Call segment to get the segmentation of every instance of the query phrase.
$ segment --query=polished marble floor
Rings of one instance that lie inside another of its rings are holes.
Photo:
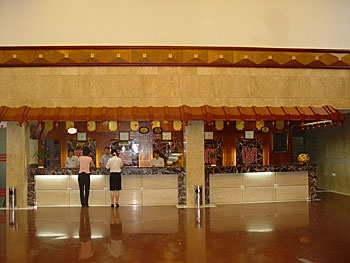
[[[332,193],[322,192],[318,194],[320,201],[310,202],[271,203],[231,205],[197,209],[191,208],[177,208],[172,206],[144,207],[122,206],[118,208],[102,207],[62,207],[38,208],[34,210],[0,210],[0,262],[31,262],[35,263],[48,262],[158,262],[199,262],[237,262],[241,263],[254,262],[302,262],[306,263],[319,262],[331,263],[350,262],[350,197]]]

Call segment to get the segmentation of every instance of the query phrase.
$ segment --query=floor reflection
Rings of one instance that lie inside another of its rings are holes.
[[[39,208],[35,210],[0,210],[0,262],[149,262],[310,262],[349,262],[350,256],[348,249],[350,242],[349,232],[350,228],[350,197],[327,193],[320,193],[321,202],[300,202],[230,205],[201,209],[178,209],[174,207],[91,207],[87,208],[73,207]]]

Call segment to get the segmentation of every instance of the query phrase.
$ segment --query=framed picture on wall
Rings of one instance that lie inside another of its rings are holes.
[[[129,132],[120,132],[119,135],[119,139],[122,141],[128,141],[129,139]]]
[[[87,139],[87,137],[86,132],[78,132],[77,135],[77,141],[86,141]]]
[[[204,139],[207,140],[213,140],[214,136],[213,137],[213,132],[209,131],[207,132],[205,132],[204,135]]]
[[[171,140],[172,139],[172,135],[171,132],[162,132],[162,140]]]

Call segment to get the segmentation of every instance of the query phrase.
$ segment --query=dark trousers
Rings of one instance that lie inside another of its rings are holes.
[[[78,176],[78,180],[80,192],[80,197],[81,205],[84,207],[88,206],[89,193],[90,187],[90,174],[84,173],[79,173]]]

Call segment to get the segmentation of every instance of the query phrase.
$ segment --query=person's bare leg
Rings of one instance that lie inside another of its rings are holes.
[[[119,205],[119,191],[115,191],[115,195],[116,199],[115,197],[116,203],[117,208]]]
[[[114,191],[111,191],[110,193],[111,203],[112,208],[114,205]]]

